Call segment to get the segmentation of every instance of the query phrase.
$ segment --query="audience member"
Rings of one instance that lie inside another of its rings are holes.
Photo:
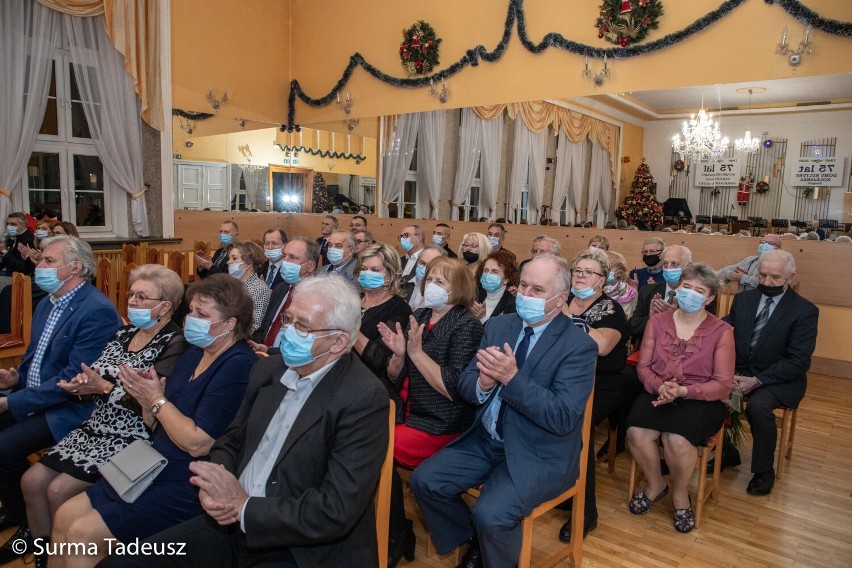
[[[706,307],[718,292],[721,284],[719,274],[706,265],[694,264],[684,268],[676,296],[679,307],[675,310],[667,310],[651,318],[643,340],[637,372],[646,390],[636,398],[627,421],[627,439],[631,454],[646,477],[645,489],[633,496],[629,504],[630,512],[637,515],[647,513],[653,504],[663,498],[670,491],[661,473],[659,442],[663,444],[665,459],[671,473],[674,527],[678,532],[687,533],[695,527],[695,517],[687,489],[697,460],[696,447],[720,429],[726,416],[726,401],[733,383],[735,353],[733,333],[730,326],[709,313]]]
[[[328,244],[328,236],[335,230],[337,230],[339,225],[338,220],[334,215],[324,215],[321,224],[321,234],[315,241],[320,250],[320,256],[322,260],[322,266],[325,266],[329,264],[329,260],[327,256]]]
[[[487,236],[493,252],[494,251],[499,250],[502,246],[503,241],[507,233],[505,226],[498,222],[496,223],[491,223],[487,230]]]
[[[561,246],[558,240],[545,235],[539,235],[533,239],[531,251],[531,258],[521,262],[519,269],[521,272],[526,264],[533,258],[541,254],[554,254],[558,256],[561,254]]]
[[[852,243],[852,237],[846,235],[842,235],[835,238],[834,242],[839,243]],[[783,234],[782,237],[783,239]]]
[[[43,240],[54,235],[53,231],[54,221],[46,218],[38,221],[35,226],[33,245],[27,245],[23,243],[19,243],[17,247],[22,257],[29,261],[34,265],[40,262],[42,257],[40,248]]]
[[[374,238],[371,232],[366,230],[362,230],[354,233],[355,244],[354,253],[356,255],[360,255],[361,252],[368,247],[374,244],[375,242]]]
[[[474,275],[479,267],[479,263],[490,255],[493,250],[488,237],[481,233],[469,233],[465,234],[459,247],[459,254],[461,258],[466,263],[469,270]]]
[[[588,246],[589,250],[599,250],[605,252],[609,251],[610,245],[609,241],[606,236],[600,235],[594,235],[590,240]]]
[[[403,297],[407,300],[410,298],[415,284],[415,271],[418,258],[425,245],[424,240],[424,233],[422,227],[418,225],[406,225],[403,229],[399,237],[400,246],[405,253],[401,258],[401,263],[402,271],[400,276],[403,293]]]
[[[234,221],[225,221],[220,226],[218,240],[221,245],[210,258],[201,251],[196,251],[195,259],[197,268],[196,271],[199,277],[203,279],[210,275],[218,273],[227,273],[228,269],[227,266],[228,256],[232,243],[236,241],[239,234],[239,229],[237,225]]]
[[[190,481],[190,462],[206,458],[215,440],[222,435],[233,419],[245,393],[249,374],[256,359],[246,341],[250,334],[252,306],[251,299],[242,284],[224,275],[213,275],[190,286],[186,294],[190,309],[184,327],[184,336],[192,346],[178,360],[164,389],[156,370],[142,371],[123,365],[119,375],[126,391],[142,407],[145,423],[152,428],[151,445],[168,460],[165,468],[133,503],[125,502],[103,478],[62,505],[54,516],[53,543],[96,543],[99,554],[73,557],[80,565],[93,566],[107,554],[105,539],[113,538],[124,543],[146,538],[202,513],[198,490]],[[63,565],[71,559],[62,554],[58,559]]]
[[[416,267],[415,280],[415,284],[408,302],[411,310],[415,310],[424,307],[424,299],[421,291],[422,287],[421,284],[425,278],[426,268],[429,262],[435,258],[448,256],[444,247],[440,247],[436,245],[431,245],[424,248],[419,255]]]
[[[80,372],[83,364],[90,364],[100,355],[109,340],[121,325],[121,319],[109,299],[89,283],[95,272],[95,264],[91,248],[85,241],[68,236],[59,236],[44,240],[43,258],[35,270],[35,284],[52,296],[50,302],[40,302],[33,315],[31,341],[18,367],[0,371],[0,389],[11,389],[8,395],[0,399],[0,530],[20,524],[18,531],[3,547],[3,556],[16,538],[29,538],[20,481],[29,465],[27,458],[30,454],[54,445],[72,430],[80,426],[92,414],[94,402],[69,396],[57,383],[70,380]]]
[[[353,217],[350,222],[350,232],[355,233],[367,230],[368,224],[366,217],[360,214]]]
[[[91,397],[95,404],[95,410],[89,419],[43,454],[40,461],[29,468],[23,477],[22,486],[27,508],[27,517],[32,539],[49,540],[53,516],[60,506],[100,478],[99,469],[110,458],[136,440],[150,440],[150,431],[144,422],[142,408],[128,396],[119,376],[121,366],[126,365],[134,369],[149,369],[152,365],[160,377],[170,377],[176,362],[187,347],[182,331],[171,319],[174,310],[182,301],[184,287],[179,275],[164,266],[149,264],[134,269],[129,275],[128,314],[129,324],[119,329],[106,346],[100,356],[90,367],[83,365],[82,372],[69,380],[60,381],[57,385],[70,395]],[[8,560],[0,557],[0,563]]]
[[[515,256],[510,254],[504,248],[490,254],[480,266],[475,276],[477,284],[477,297],[471,306],[472,313],[484,324],[492,317],[507,313],[515,313],[515,296],[510,292],[517,289],[520,272],[515,261]]]
[[[625,258],[619,253],[609,250],[606,254],[610,263],[610,271],[607,277],[604,293],[611,298],[620,304],[624,313],[626,318],[629,320],[633,313],[638,300],[638,293],[635,288],[629,285],[628,278],[628,272]]]
[[[741,292],[747,290],[755,289],[758,284],[757,278],[758,260],[762,254],[770,251],[783,249],[782,244],[778,236],[771,234],[763,236],[758,246],[756,255],[747,257],[738,263],[722,268],[721,273],[722,278],[727,282],[734,281],[738,282],[738,291]]]
[[[336,274],[342,277],[351,283],[353,282],[356,259],[354,252],[355,248],[355,240],[353,234],[344,230],[335,230],[328,236],[328,245],[327,256],[329,259],[329,266],[321,268],[321,273],[326,274]]]
[[[629,275],[631,285],[639,290],[648,284],[654,284],[658,282],[661,276],[662,268],[660,265],[660,258],[663,250],[666,246],[666,242],[657,237],[652,237],[643,241],[642,248],[642,256],[645,267],[631,270]]]
[[[459,398],[480,407],[473,425],[456,441],[421,464],[410,477],[411,486],[439,555],[448,553],[467,541],[468,545],[461,566],[511,567],[517,565],[521,544],[520,518],[528,515],[534,507],[561,494],[577,480],[584,407],[593,386],[597,345],[561,312],[569,289],[569,267],[563,258],[549,254],[535,257],[522,272],[516,300],[518,315],[508,314],[490,321],[476,357],[467,365],[458,382]],[[483,482],[487,488],[469,511],[461,495],[468,489]]]
[[[5,239],[0,242],[0,275],[11,277],[15,271],[27,275],[34,275],[34,264],[28,260],[24,255],[28,249],[32,250],[34,243],[34,234],[28,230],[26,222],[26,214],[18,212],[13,212],[8,215],[6,219]]]
[[[457,258],[457,254],[449,247],[449,239],[451,234],[451,230],[450,226],[444,223],[438,223],[433,231],[432,238],[433,245],[434,244],[441,247],[445,250],[446,256],[453,258]]]
[[[400,400],[404,403],[403,422],[396,425],[394,437],[394,460],[397,465],[412,469],[457,437],[472,424],[475,409],[464,401],[457,389],[460,374],[474,357],[483,334],[482,325],[469,310],[477,292],[473,277],[460,260],[438,257],[429,263],[421,287],[425,306],[409,318],[407,334],[399,322],[392,328],[379,322],[379,333],[393,355],[386,367],[388,380],[398,390]],[[395,566],[403,555],[413,557],[415,541],[411,520],[406,520],[401,480],[395,470],[391,498],[389,566]]]
[[[801,234],[799,237],[800,240],[811,240],[818,241],[822,240],[819,235],[818,233],[812,231]]]
[[[769,495],[774,485],[775,473],[773,465],[776,442],[776,424],[773,410],[780,407],[797,408],[805,393],[807,384],[806,374],[809,368],[817,337],[819,309],[792,289],[796,273],[795,261],[789,252],[778,250],[763,252],[758,261],[757,288],[735,295],[730,312],[724,319],[734,327],[734,340],[736,348],[736,374],[734,378],[736,388],[749,399],[746,411],[753,439],[751,467],[752,477],[746,491],[753,495]]]
[[[251,241],[240,241],[233,244],[229,253],[228,268],[229,274],[244,284],[247,291],[253,302],[253,317],[251,327],[251,332],[256,331],[260,326],[267,309],[270,297],[270,288],[257,276],[256,272],[262,266],[264,257],[263,250],[255,243]]]
[[[270,289],[274,289],[279,284],[284,282],[281,272],[281,268],[284,246],[288,241],[286,233],[283,229],[277,228],[271,228],[264,233],[263,240],[263,253],[266,259],[258,272],[258,276],[265,282]]]
[[[73,223],[66,221],[62,221],[54,225],[53,232],[55,236],[64,235],[72,236],[76,238],[80,238],[77,228]]]
[[[617,223],[617,229],[622,230],[627,230],[628,228],[628,221],[625,219],[619,219]]]

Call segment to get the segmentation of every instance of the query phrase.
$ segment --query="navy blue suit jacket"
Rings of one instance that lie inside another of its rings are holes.
[[[18,368],[20,380],[14,391],[8,395],[9,410],[16,420],[20,421],[35,413],[44,412],[54,439],[59,440],[72,430],[80,426],[91,414],[95,405],[91,400],[82,401],[70,396],[55,384],[61,380],[69,380],[81,372],[81,363],[91,365],[101,354],[108,341],[122,325],[122,320],[110,300],[93,286],[86,283],[77,292],[62,314],[55,328],[42,360],[40,369],[41,385],[31,388],[26,386],[28,373],[41,335],[53,306],[52,302],[46,300],[39,303],[33,316],[30,344]]]
[[[530,506],[535,506],[558,495],[573,484],[578,476],[584,408],[593,387],[598,349],[594,341],[574,325],[568,317],[560,313],[549,324],[528,355],[522,368],[499,393],[507,407],[504,414],[503,429],[506,461],[510,475],[521,499]],[[480,347],[511,345],[514,349],[524,322],[517,314],[505,314],[488,320]],[[459,379],[458,390],[462,398],[472,404],[478,405],[477,384],[479,376],[475,356]],[[472,433],[475,428],[482,428],[482,416],[496,393],[497,388],[480,408],[473,425],[454,444]]]

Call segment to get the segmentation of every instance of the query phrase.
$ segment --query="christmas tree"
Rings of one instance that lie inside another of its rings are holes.
[[[623,204],[616,209],[616,216],[620,219],[625,219],[629,223],[645,230],[651,230],[663,223],[662,206],[656,198],[656,184],[643,157],[642,163],[637,170],[629,193],[625,199]]]
[[[314,174],[313,189],[313,213],[330,213],[333,208],[333,204],[328,195],[323,175],[319,172]]]

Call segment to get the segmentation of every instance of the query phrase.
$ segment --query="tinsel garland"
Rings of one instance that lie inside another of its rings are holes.
[[[188,120],[202,120],[207,119],[215,115],[201,112],[191,112],[176,108],[172,108],[172,115],[181,117]]]
[[[341,159],[354,159],[358,165],[367,158],[365,155],[347,153],[310,148],[302,146],[294,146],[284,145],[276,143],[275,145],[282,151],[289,152],[302,152],[317,156],[324,158]]]
[[[442,70],[429,76],[413,78],[399,78],[386,74],[366,61],[358,51],[352,55],[341,77],[328,94],[319,98],[312,98],[305,93],[297,80],[291,81],[288,99],[288,123],[280,128],[290,132],[301,130],[295,123],[295,109],[296,97],[311,107],[323,107],[333,102],[349,81],[354,70],[359,67],[383,83],[400,88],[420,88],[450,78],[468,66],[477,66],[480,59],[493,63],[500,59],[507,48],[512,31],[517,23],[518,36],[524,48],[537,55],[551,46],[567,52],[592,58],[628,59],[666,49],[700,32],[728,15],[747,0],[726,0],[716,9],[703,16],[684,28],[653,41],[624,48],[619,47],[601,48],[568,40],[558,33],[550,32],[536,45],[527,35],[523,0],[510,0],[502,38],[493,51],[489,51],[481,44],[467,51],[459,60]],[[846,36],[852,35],[852,24],[822,18],[811,10],[803,6],[799,0],[764,0],[768,3],[776,3],[799,21],[831,34]]]

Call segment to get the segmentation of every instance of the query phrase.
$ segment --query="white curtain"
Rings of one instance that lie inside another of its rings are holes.
[[[528,183],[529,189],[529,224],[534,224],[538,222],[539,216],[539,211],[543,203],[543,199],[546,168],[546,146],[549,129],[546,126],[542,131],[537,133],[531,132],[528,141],[530,145],[529,161],[530,165],[529,179]]]
[[[116,49],[106,34],[104,17],[82,18],[62,14],[63,23],[69,38],[74,69],[83,102],[83,109],[88,122],[94,143],[104,167],[113,183],[131,197],[131,218],[134,229],[139,236],[150,235],[143,177],[139,102],[134,91],[133,78],[124,70],[124,58]]]
[[[506,214],[508,218],[513,219],[513,212],[521,206],[523,188],[527,175],[527,171],[529,166],[530,150],[531,145],[529,140],[533,133],[527,128],[524,122],[519,116],[514,121],[514,138],[511,169],[507,191],[507,204],[509,208]],[[522,217],[519,215],[517,221]]]
[[[592,148],[589,183],[589,207],[590,215],[597,207],[597,227],[603,228],[610,210],[610,206],[613,184],[609,152],[602,147],[600,143],[594,141]]]
[[[577,215],[579,215],[583,197],[587,155],[587,144],[586,140],[582,140],[579,144],[571,144],[569,152],[571,157],[570,160],[570,187],[569,198]],[[572,217],[567,220],[573,223],[576,219]]]
[[[566,209],[566,219],[573,222],[575,214],[575,209],[573,205],[573,196],[569,196],[570,183],[571,161],[571,147],[573,144],[567,137],[564,132],[560,129],[558,136],[556,155],[556,164],[554,180],[554,186],[551,204],[551,219],[558,222],[560,221],[560,211],[563,203],[567,198]]]
[[[3,0],[0,5],[0,219],[5,219],[11,208],[10,194],[20,187],[25,168],[30,158],[46,107],[51,67],[50,63],[59,24],[59,14],[30,0]]]
[[[446,129],[446,111],[440,110],[420,113],[420,125],[419,129],[420,137],[418,167],[421,184],[426,187],[431,205],[431,219],[438,219],[441,185],[441,178]]]
[[[476,115],[472,108],[463,108],[461,114],[459,133],[460,142],[458,152],[458,160],[451,204],[451,220],[459,220],[458,207],[469,199],[471,185],[476,173],[476,169],[479,164],[482,150],[482,136],[481,119]]]
[[[399,119],[393,134],[390,139],[383,158],[382,177],[382,216],[388,216],[388,203],[396,201],[402,191],[415,148],[419,124],[419,116],[416,112],[402,115]]]
[[[480,166],[481,184],[480,195],[481,215],[493,220],[497,197],[499,176],[501,164],[501,156],[503,129],[503,114],[492,120],[485,120],[475,116],[481,128],[482,136],[481,161]]]
[[[267,211],[269,204],[268,196],[269,176],[267,167],[261,167],[253,165],[240,165],[242,172],[246,187],[247,201],[247,208],[252,209],[257,209],[261,211]]]

